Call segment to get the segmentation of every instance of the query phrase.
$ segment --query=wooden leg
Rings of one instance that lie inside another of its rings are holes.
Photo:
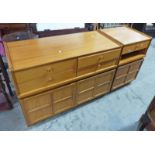
[[[146,112],[145,115],[144,113],[139,121],[139,122],[137,130],[139,131],[143,131],[145,128],[150,122],[150,120]]]

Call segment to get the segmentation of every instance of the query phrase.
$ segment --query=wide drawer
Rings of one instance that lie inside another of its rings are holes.
[[[144,42],[138,43],[126,46],[124,46],[122,54],[126,54],[129,53],[139,50],[146,49],[149,45],[150,41],[146,41]]]
[[[108,68],[109,67],[115,67],[117,65],[120,54],[120,49],[116,49],[118,50],[114,50],[106,52],[102,52],[98,54],[88,55],[90,56],[84,56],[80,58],[78,58],[78,66],[77,75],[83,75],[89,73],[96,72],[94,71],[104,70]]]
[[[28,124],[32,124],[42,120],[46,118],[47,118],[53,114],[52,101],[52,99],[51,92],[46,92],[48,93],[45,93],[31,97],[23,99],[21,104],[23,110],[25,114],[26,119],[28,123]]]
[[[20,94],[35,90],[35,89],[44,88],[47,86],[58,83],[65,80],[76,77],[76,69],[77,63],[76,59],[70,59],[72,60],[68,60],[51,64],[38,67],[25,70],[21,71],[15,72],[15,78],[18,86],[19,94]]]
[[[75,84],[73,84],[75,83],[71,84],[58,88],[53,90],[52,96],[53,100],[53,109],[55,114],[62,112],[68,109],[69,109],[75,105]]]

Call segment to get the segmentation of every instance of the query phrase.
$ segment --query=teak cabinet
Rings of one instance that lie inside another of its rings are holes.
[[[135,79],[138,73],[150,42],[151,38],[134,30],[124,27],[119,28],[105,29],[98,31],[87,32],[37,39],[5,43],[5,46],[9,67],[16,90],[27,124],[30,125],[67,110],[110,92],[111,91],[130,82]]]

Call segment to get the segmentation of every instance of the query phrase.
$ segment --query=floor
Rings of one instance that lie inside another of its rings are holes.
[[[144,112],[155,94],[155,38],[151,44],[148,52],[139,74],[138,75],[137,79],[130,84],[109,94],[74,109],[54,117],[48,119],[30,127],[27,127],[24,120],[21,109],[18,103],[15,104],[13,110],[0,113],[0,130],[48,130],[61,131],[68,130],[66,131],[72,130],[81,131],[92,131],[96,130],[105,131],[109,130],[112,131],[132,131],[136,130],[138,120]]]

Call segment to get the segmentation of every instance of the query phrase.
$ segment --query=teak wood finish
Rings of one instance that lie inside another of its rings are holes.
[[[129,29],[130,43],[126,41],[127,42],[127,46],[119,42],[106,34],[103,30],[99,32],[95,31],[51,37],[22,41],[5,43],[5,45],[9,66],[12,76],[18,97],[20,101],[23,112],[28,125],[34,124],[39,121],[67,110],[105,94],[135,79],[144,58],[139,58],[140,55],[146,54],[146,50],[151,39],[138,32],[140,40],[134,40],[134,36],[131,34],[136,32]],[[128,51],[129,45],[135,46],[135,47],[129,47],[138,53]],[[122,31],[116,28],[116,31],[121,35]],[[138,47],[139,41],[140,43],[140,47]],[[142,54],[140,52],[142,48]],[[135,53],[131,55],[130,53]]]

